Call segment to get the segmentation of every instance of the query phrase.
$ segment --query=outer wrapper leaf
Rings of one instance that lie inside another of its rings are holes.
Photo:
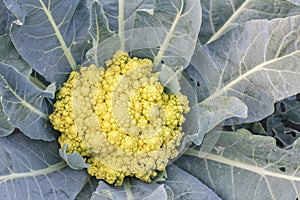
[[[136,46],[145,47],[142,51],[136,53],[141,57],[149,57],[154,59],[154,66],[157,70],[158,65],[162,62],[172,68],[181,67],[185,68],[190,61],[196,44],[201,22],[202,15],[200,2],[195,0],[186,1],[182,0],[160,0],[156,2],[153,13],[145,12],[138,12],[134,27],[139,29],[148,28],[154,28],[155,31],[148,30],[148,34],[144,33],[142,34],[138,32],[134,33],[131,38],[142,38],[141,42],[131,40],[131,49],[136,50]],[[149,43],[159,43],[153,48],[150,47]]]
[[[295,142],[291,150],[284,150],[276,147],[276,143],[274,138],[263,136],[255,136],[245,129],[241,129],[237,132],[211,132],[210,134],[216,134],[217,138],[221,134],[219,139],[212,151],[198,150],[192,149],[187,151],[185,155],[176,162],[180,167],[188,171],[193,175],[197,177],[215,191],[223,199],[272,199],[276,200],[287,199],[296,199],[300,197],[300,173],[299,169],[300,163],[300,150],[299,139]],[[204,139],[203,144],[207,143]]]
[[[105,16],[106,16],[109,22],[109,26],[110,30],[120,33],[128,30],[132,29],[134,25],[134,21],[137,11],[142,10],[153,10],[155,1],[153,0],[138,0],[134,1],[114,0],[109,1],[103,0],[98,0],[102,5],[104,9]]]
[[[88,43],[89,12],[85,5],[86,5],[86,1],[71,0],[61,1],[55,0],[49,1],[37,0],[24,0],[20,1],[12,0],[5,0],[6,6],[17,16],[20,21],[19,25],[15,24],[12,27],[10,35],[14,45],[18,51],[22,56],[33,68],[47,79],[47,81],[61,83],[65,81],[70,71],[78,69],[77,64],[80,64],[84,58],[85,53],[90,46]]]
[[[108,199],[119,200],[129,199],[132,200],[150,200],[154,199],[165,200],[179,199],[200,200],[213,200],[220,199],[214,192],[202,183],[197,179],[174,165],[170,165],[167,169],[168,177],[166,181],[161,182],[161,184],[149,184],[139,181],[135,180],[129,180],[129,179],[125,182],[123,187],[113,187],[109,186],[103,182],[99,182],[99,186],[92,196],[92,200]]]
[[[88,7],[90,10],[90,22],[89,33],[92,38],[93,42],[92,48],[88,50],[87,55],[86,53],[87,60],[85,63],[85,65],[95,64],[97,66],[103,66],[105,62],[105,58],[109,58],[109,56],[111,56],[113,52],[118,50],[119,49],[115,49],[115,45],[111,44],[110,43],[112,51],[111,49],[107,50],[112,53],[111,54],[103,57],[103,49],[99,50],[100,49],[102,44],[101,43],[105,41],[107,39],[112,37],[116,37],[114,33],[109,29],[109,23],[107,18],[104,13],[103,7],[100,2],[95,0],[96,1],[91,1],[88,3]],[[118,38],[116,41],[119,42]]]
[[[18,128],[26,135],[33,139],[40,139],[49,141],[55,139],[55,135],[57,134],[53,129],[49,121],[48,116],[49,112],[51,112],[51,109],[48,103],[47,97],[52,96],[46,92],[41,90],[35,86],[24,76],[10,66],[2,63],[0,63],[0,92],[2,96],[2,103],[5,114],[10,118],[10,123],[14,126]]]
[[[82,171],[75,171],[67,168],[66,164],[57,157],[58,145],[56,142],[45,142],[32,140],[19,133],[0,139],[0,153],[1,157],[0,168],[0,199],[13,199],[17,200],[30,199],[51,199],[56,200],[60,199],[73,200],[80,191],[87,176],[86,172]]]

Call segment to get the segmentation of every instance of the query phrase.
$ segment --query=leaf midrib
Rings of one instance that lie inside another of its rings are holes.
[[[58,26],[57,25],[50,11],[45,5],[43,1],[41,0],[39,0],[39,1],[42,6],[42,8],[48,18],[51,25],[60,44],[65,56],[67,59],[71,68],[75,71],[77,70],[77,66],[75,61],[70,50],[67,46],[61,33]]]
[[[195,104],[194,106],[205,103],[208,101],[210,101],[215,98],[224,94],[228,91],[235,85],[239,83],[241,81],[245,79],[249,76],[261,70],[266,66],[270,65],[279,61],[287,58],[291,56],[293,57],[296,54],[300,53],[300,50],[298,50],[294,52],[284,56],[270,60],[260,64],[243,74],[226,85],[222,88],[213,93],[213,94],[198,104]],[[280,71],[280,70],[281,69],[277,70]]]
[[[49,174],[53,172],[61,170],[67,167],[66,163],[63,161],[60,162],[55,164],[47,167],[47,168],[42,169],[38,170],[33,170],[28,172],[20,173],[13,173],[8,175],[0,176],[0,182],[10,180],[21,178],[31,177],[35,177],[41,175]]]
[[[166,36],[164,41],[162,45],[160,46],[159,51],[155,57],[153,63],[154,68],[156,68],[161,61],[164,53],[168,46],[171,39],[172,39],[173,33],[174,32],[177,25],[181,17],[183,10],[184,6],[184,2],[185,1],[181,0],[181,6],[179,12],[177,13],[172,25]]]
[[[208,40],[206,44],[208,44],[219,38],[226,30],[232,23],[236,18],[237,17],[238,17],[245,7],[246,7],[250,0],[246,0],[239,8],[239,9],[235,11],[237,12],[234,12],[231,16],[226,22],[217,32],[213,34],[209,40]]]
[[[291,175],[283,174],[271,171],[264,168],[240,162],[226,158],[222,157],[222,156],[211,153],[207,153],[204,158],[200,158],[203,159],[208,160],[234,167],[246,170],[261,175],[262,177],[266,177],[268,176],[276,178],[283,179],[291,181],[299,181],[300,183],[300,177],[298,177]],[[195,150],[191,149],[190,149],[184,154],[191,156],[198,157],[199,159],[199,152]]]
[[[28,103],[24,100],[14,91],[6,80],[4,76],[2,75],[0,76],[3,81],[7,87],[6,89],[8,89],[19,101],[23,106],[40,116],[42,118],[46,120],[49,120],[48,115],[42,112],[30,104]]]

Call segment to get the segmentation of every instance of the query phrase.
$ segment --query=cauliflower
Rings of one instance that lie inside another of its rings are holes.
[[[106,61],[106,69],[93,65],[81,68],[80,72],[72,72],[69,78],[57,94],[53,113],[49,116],[54,128],[62,133],[58,140],[61,146],[68,145],[67,153],[77,152],[82,155],[85,160],[89,165],[88,173],[113,185],[121,186],[125,176],[134,176],[144,181],[149,182],[156,176],[158,171],[164,171],[170,159],[175,158],[178,154],[177,148],[183,136],[182,125],[185,120],[183,114],[189,111],[187,98],[181,94],[175,95],[166,93],[158,78],[158,73],[153,73],[153,63],[148,59],[130,58],[126,52],[117,51],[111,60]]]

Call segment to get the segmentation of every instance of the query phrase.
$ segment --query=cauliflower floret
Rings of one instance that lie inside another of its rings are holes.
[[[187,98],[181,94],[175,95],[166,93],[158,78],[158,73],[153,73],[153,63],[147,59],[130,58],[126,52],[117,51],[111,60],[106,61],[106,69],[92,65],[88,67],[82,67],[80,72],[72,72],[68,80],[57,94],[54,112],[50,115],[50,119],[55,129],[62,133],[59,139],[60,145],[68,144],[68,153],[77,152],[81,154],[89,165],[88,173],[117,186],[122,185],[125,176],[134,176],[144,181],[149,182],[157,175],[157,171],[163,171],[171,158],[175,158],[178,154],[176,147],[180,145],[180,141],[184,135],[182,131],[182,125],[185,120],[183,114],[189,111]]]

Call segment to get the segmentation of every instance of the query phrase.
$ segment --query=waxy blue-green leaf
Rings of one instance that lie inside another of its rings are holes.
[[[84,158],[78,153],[77,152],[71,153],[67,153],[67,149],[68,145],[66,144],[64,144],[59,150],[59,156],[66,162],[69,167],[75,170],[79,170],[87,168],[89,168],[89,165],[86,163],[85,162]]]
[[[3,107],[1,101],[0,102],[0,137],[4,137],[12,133],[15,128],[9,121],[9,119],[5,113],[4,114]],[[1,96],[0,94],[0,98],[1,100]]]
[[[111,1],[101,0],[90,0],[89,3],[89,7],[91,7],[91,25],[89,31],[93,40],[93,46],[87,53],[87,62],[85,62],[85,65],[94,63],[99,66],[104,66],[106,60],[110,59],[113,54],[118,50],[123,50],[130,51],[127,44],[126,48],[127,39],[125,35],[132,35],[136,13],[139,10],[149,9],[153,9],[154,5],[154,0],[143,0],[131,1],[115,0]]]
[[[261,1],[253,0],[224,0],[220,1],[210,0],[201,0],[202,9],[203,15],[203,24],[200,31],[199,38],[202,44],[209,43],[215,40],[225,33],[233,27],[251,20],[258,19],[269,19],[281,18],[289,16],[295,16],[300,14],[299,0],[292,1],[294,0],[287,1],[283,0],[265,0]],[[289,2],[295,2],[294,4]],[[295,3],[298,1],[298,4]]]
[[[32,70],[30,66],[23,60],[14,47],[10,39],[9,35],[3,35],[1,36],[0,37],[0,62],[7,64],[13,67],[25,76],[28,77],[29,77],[32,72]]]
[[[201,23],[202,15],[200,2],[196,0],[185,1],[183,0],[157,0],[153,12],[139,11],[136,17],[134,27],[139,28],[141,32],[137,31],[131,35],[131,41],[128,41],[131,50],[139,49],[135,45],[144,46],[144,49],[141,48],[137,54],[143,55],[147,57],[153,58],[153,61],[155,69],[162,63],[166,64],[172,68],[181,67],[185,68],[189,64],[195,48]],[[144,27],[147,31],[147,29],[153,28],[153,31],[148,30],[147,34],[143,32]],[[141,38],[139,42],[135,41],[134,38]],[[150,46],[153,42],[157,46]]]
[[[135,17],[137,13],[137,11],[142,10],[153,10],[155,1],[153,0],[138,0],[134,1],[116,0],[107,1],[105,0],[98,0],[102,5],[103,6],[105,15],[109,21],[109,29],[113,31],[118,33],[123,47],[124,48],[125,43],[124,32],[133,29]]]
[[[191,109],[191,111],[197,117],[198,123],[198,130],[193,134],[188,136],[196,145],[200,145],[205,134],[210,131],[226,119],[233,117],[241,118],[246,119],[248,111],[248,107],[239,99],[235,97],[219,96],[208,101],[204,101],[194,105]]]
[[[168,200],[174,199],[174,195],[171,189],[167,186],[163,184],[150,184],[134,179],[126,179],[123,186],[121,187],[114,187],[107,184],[102,181],[100,181],[98,186],[96,190],[93,194],[91,200],[101,200],[105,199],[110,200],[149,200],[153,199]]]
[[[273,104],[276,102],[300,92],[300,84],[299,80],[300,72],[300,47],[298,42],[300,35],[298,28],[300,24],[300,17],[296,16],[271,20],[254,20],[233,28],[217,40],[201,48],[194,57],[198,58],[199,62],[192,61],[193,64],[204,79],[211,94],[204,99],[201,103],[206,103],[223,96],[239,98],[248,108],[248,115],[246,119],[238,118],[232,118],[226,124],[233,124],[246,123],[260,120],[273,113],[274,109]]]
[[[0,63],[0,91],[2,98],[1,100],[5,114],[9,117],[11,124],[18,128],[26,135],[33,139],[54,140],[57,133],[54,131],[49,121],[48,116],[49,112],[53,109],[49,107],[47,97],[51,94],[47,94],[47,92],[41,90],[34,85],[24,76],[10,66],[2,63]]]
[[[47,81],[61,83],[65,81],[69,75],[70,71],[79,69],[77,65],[82,63],[85,53],[90,46],[88,43],[89,36],[88,32],[89,22],[89,11],[86,6],[86,1],[72,0],[59,1],[59,0],[46,1],[40,0],[23,0],[19,1],[13,0],[5,0],[6,5],[18,18],[20,23],[12,25],[10,36],[17,50],[22,56],[37,72],[45,77]]]
[[[196,178],[184,171],[174,165],[170,165],[167,169],[168,178],[164,181],[159,183],[154,184],[150,184],[146,183],[133,179],[127,179],[122,187],[115,187],[109,186],[103,182],[99,182],[99,185],[93,195],[92,200],[100,200],[104,199],[115,200],[151,200],[155,199],[164,200],[182,199],[195,200],[215,200],[220,199],[214,192]]]
[[[284,150],[277,147],[275,139],[271,137],[261,136],[255,136],[245,129],[241,129],[236,132],[220,132],[214,131],[210,133],[213,137],[215,133],[219,139],[212,151],[204,151],[193,149],[188,150],[185,155],[178,160],[177,164],[182,168],[198,178],[211,188],[223,199],[241,199],[245,200],[262,199],[271,199],[275,200],[290,199],[295,199],[300,198],[300,173],[299,169],[300,163],[300,139],[295,142],[291,150]],[[205,144],[206,140],[202,142]]]
[[[84,186],[80,192],[81,193],[78,193],[75,199],[76,200],[90,200],[94,191],[96,191],[96,189],[98,186],[98,184],[99,180],[98,180],[94,177],[88,176],[87,180],[86,178],[85,181]]]
[[[162,65],[161,70],[159,73],[159,79],[163,86],[167,88],[172,92],[170,93],[177,95],[180,91],[180,84],[179,82],[182,75],[183,67],[176,69],[176,71],[175,71],[171,68],[165,65]]]
[[[276,112],[267,118],[266,126],[267,130],[266,130],[269,136],[273,136],[275,138],[279,141],[283,148],[288,148],[293,144],[296,139],[300,137],[299,124],[300,126],[300,102],[295,100],[292,100],[286,99],[284,100],[276,103],[275,108],[276,108]]]
[[[7,34],[9,33],[9,29],[12,22],[16,19],[14,15],[5,7],[3,0],[0,0],[0,36],[5,35],[3,34]]]
[[[102,6],[100,2],[95,0],[88,2],[88,7],[90,10],[90,22],[89,33],[92,38],[92,48],[86,53],[87,60],[84,65],[90,64],[94,64],[97,66],[103,66],[104,62],[105,61],[101,55],[103,54],[102,50],[102,48],[100,52],[100,46],[102,42],[111,37],[116,36],[114,35],[116,34],[109,30],[109,24],[108,20],[104,14],[104,11]],[[114,46],[113,44],[109,44],[111,45],[111,49],[115,49],[112,46]]]
[[[214,192],[204,184],[196,178],[185,171],[172,164],[172,165],[168,166],[167,169],[168,178],[163,183],[170,187],[172,190],[174,194],[174,199],[183,200],[183,199],[194,200],[220,200],[220,199],[216,193]]]
[[[13,200],[35,199],[68,200],[73,200],[81,190],[84,185],[84,181],[87,177],[87,173],[84,171],[76,171],[68,168],[65,162],[59,159],[57,155],[59,146],[58,146],[57,142],[47,142],[31,140],[20,133],[18,133],[4,138],[0,138],[0,153],[1,157],[0,168],[0,199]]]

